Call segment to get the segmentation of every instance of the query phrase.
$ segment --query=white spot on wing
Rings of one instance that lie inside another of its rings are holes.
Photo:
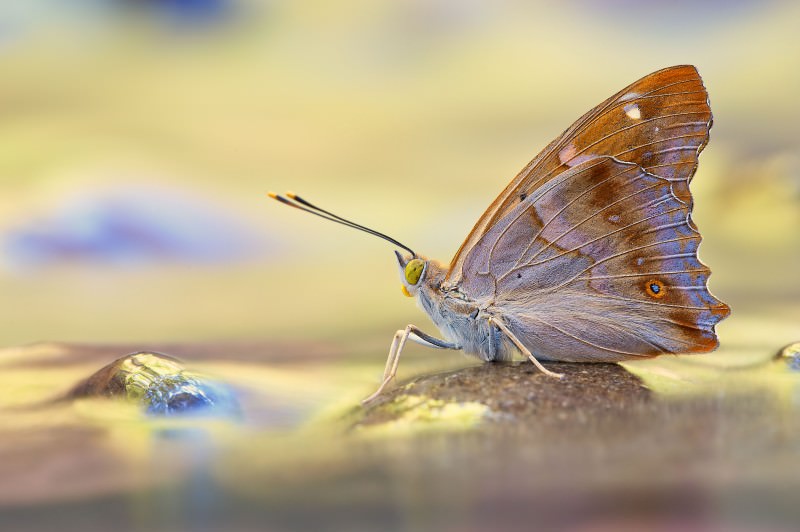
[[[587,153],[578,154],[578,150],[574,144],[570,144],[560,150],[558,154],[560,162],[565,165],[572,167],[591,159],[595,158],[595,155]]]
[[[563,164],[567,164],[576,154],[577,150],[573,143],[561,149],[558,154],[560,162]]]
[[[637,104],[635,103],[624,106],[624,110],[627,116],[632,119],[637,120],[641,119],[641,112]]]
[[[634,92],[630,92],[620,97],[618,101],[626,101],[634,99],[638,97],[640,93]]]

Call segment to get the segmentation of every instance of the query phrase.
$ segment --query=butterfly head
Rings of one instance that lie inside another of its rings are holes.
[[[415,296],[426,274],[428,265],[428,261],[419,257],[411,255],[404,256],[395,250],[401,281],[401,290],[406,296],[411,297]]]

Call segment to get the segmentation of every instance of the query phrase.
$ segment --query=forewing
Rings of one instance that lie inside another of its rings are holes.
[[[674,195],[686,204],[691,202],[688,184],[697,167],[698,155],[708,141],[708,134],[712,119],[706,91],[694,66],[674,66],[651,74],[628,86],[584,115],[533,159],[509,184],[480,218],[452,260],[446,281],[454,286],[470,271],[463,266],[479,238],[519,204],[520,200],[526,198],[569,169],[595,157],[612,156],[622,161],[634,163],[653,174],[672,182]]]
[[[640,166],[605,156],[587,161],[563,172],[516,205],[477,241],[463,267],[471,274],[464,277],[460,288],[470,298],[492,300],[514,332],[542,358],[557,360],[615,360],[673,352],[706,352],[717,347],[714,325],[730,313],[728,307],[710,294],[706,285],[710,270],[698,260],[697,251],[701,238],[690,217],[692,204],[676,195],[674,182],[647,172]]]

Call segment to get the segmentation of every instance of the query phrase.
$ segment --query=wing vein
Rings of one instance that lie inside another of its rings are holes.
[[[585,190],[575,198],[569,202],[556,213],[541,227],[537,233],[528,244],[513,266],[519,266],[520,262],[525,255],[531,248],[536,241],[543,233],[546,228],[562,213],[570,206],[577,201],[588,194],[594,189],[611,180],[629,171],[630,167],[614,175],[604,179],[590,188]],[[641,191],[636,192],[618,200],[604,208],[607,208],[615,204],[630,198],[639,193],[659,186],[659,183]],[[532,257],[528,260],[531,260],[540,254],[542,250],[550,246],[552,242],[540,250]],[[643,174],[639,174],[632,182],[642,178]],[[569,229],[571,230],[585,222],[585,220]],[[541,199],[541,195],[537,200]],[[509,223],[509,228],[512,226]],[[567,233],[563,233],[561,236]]]
[[[658,213],[648,217],[629,224],[607,233],[605,233],[593,239],[578,246],[553,257],[549,257],[541,261],[534,263],[528,261],[525,266],[533,266],[541,264],[578,250],[585,246],[586,246],[641,223],[666,214],[684,210],[680,206],[674,209]],[[561,238],[579,226],[581,224],[578,224],[548,244],[548,246],[556,243]],[[532,260],[541,253],[541,249],[538,253],[529,260]],[[594,214],[583,221],[582,223],[591,219],[594,215]]]
[[[597,276],[593,275],[590,277],[579,277],[574,280],[585,280],[608,279],[638,277],[650,277],[660,275],[669,275],[689,273],[709,273],[709,269],[686,269],[688,270],[662,271],[640,273],[622,274],[616,274]]]
[[[661,143],[684,138],[701,137],[705,136],[704,132],[699,134],[690,134],[678,136],[659,139],[646,143],[635,146],[627,150],[618,153],[617,157],[639,149]],[[659,151],[654,153],[660,153]]]
[[[700,114],[704,114],[708,111],[702,110],[704,111],[696,111],[681,113],[667,114],[640,120],[633,124],[617,129],[606,135],[585,146],[579,151],[574,154],[569,160],[573,160],[577,156],[582,154],[592,147],[618,134],[641,126],[654,121],[672,117]],[[567,164],[563,162],[558,166],[553,169],[537,181],[537,183],[550,176],[557,169]],[[617,154],[612,155],[616,156]]]
[[[610,112],[613,108],[623,104],[627,104],[637,99],[650,96],[659,97],[655,93],[663,89],[690,82],[701,81],[698,76],[682,80],[657,87],[649,91],[628,100],[620,100],[621,96],[616,95],[585,115],[564,132],[557,140],[563,140],[569,138],[569,133],[581,130],[586,123],[596,120]],[[544,161],[555,152],[556,148],[563,145],[557,142],[554,142],[545,149],[541,155],[537,157],[522,170],[519,175],[529,175]],[[549,177],[552,171],[542,177]],[[536,181],[537,186],[542,178]],[[622,92],[629,88],[625,88]]]
[[[528,314],[523,315],[528,318],[539,322],[567,336],[572,338],[578,342],[603,351],[607,351],[613,353],[637,357],[648,356],[643,354],[624,351],[605,347],[594,343],[577,336],[576,335],[557,326],[539,317]],[[663,348],[657,347],[658,351],[663,351]]]
[[[699,236],[694,235],[692,236],[684,237],[668,240],[660,241],[625,250],[621,252],[611,255],[595,262],[568,280],[553,288],[549,289],[551,292],[557,290],[573,282],[579,277],[591,269],[612,259],[616,258],[638,251],[670,242],[679,242],[689,240],[694,240],[699,239]],[[690,253],[681,255],[688,256],[694,257],[695,253]]]

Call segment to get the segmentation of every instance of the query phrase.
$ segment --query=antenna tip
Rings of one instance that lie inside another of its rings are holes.
[[[267,193],[268,197],[269,197],[273,199],[278,199],[278,195],[275,193],[270,191],[268,192]]]
[[[295,193],[291,191],[287,191],[286,194],[286,196],[293,200],[296,200],[296,195]]]

